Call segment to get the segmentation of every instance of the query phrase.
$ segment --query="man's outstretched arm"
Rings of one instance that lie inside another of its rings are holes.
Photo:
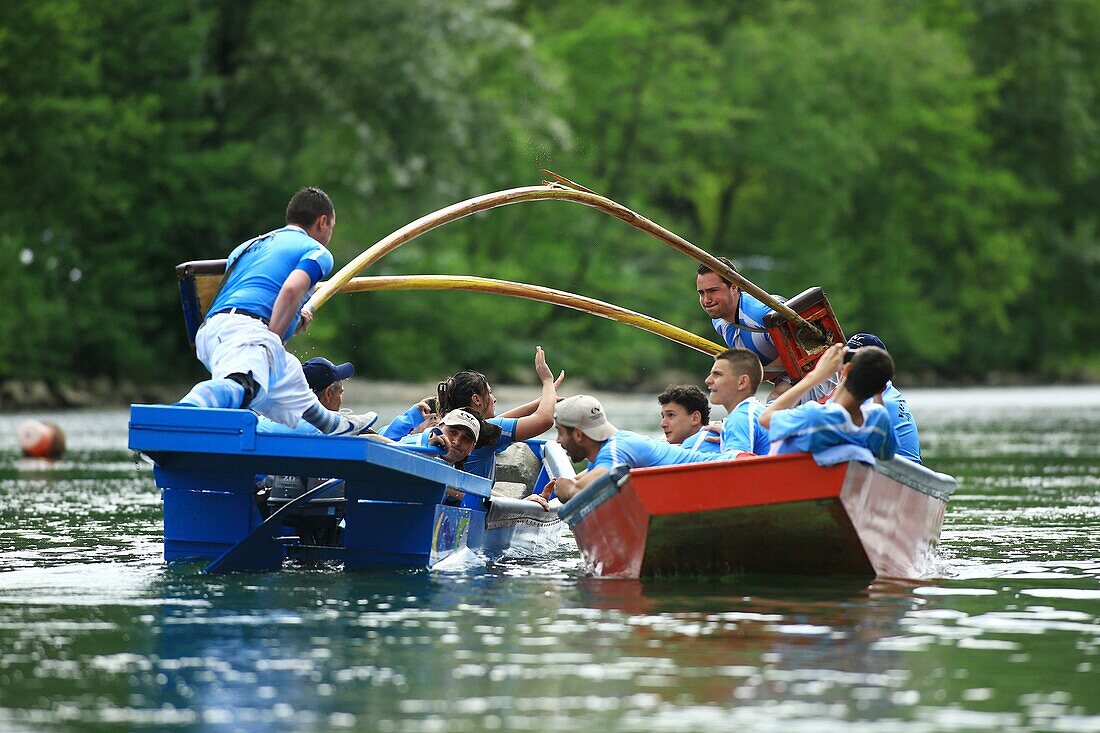
[[[836,373],[842,365],[846,347],[845,343],[837,343],[827,349],[811,372],[768,405],[758,420],[765,429],[770,428],[772,416],[780,410],[789,409],[798,405],[805,394],[818,385]]]

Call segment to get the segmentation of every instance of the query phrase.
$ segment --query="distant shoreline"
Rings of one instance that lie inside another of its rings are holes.
[[[41,380],[0,380],[0,412],[25,412],[42,410],[123,407],[136,403],[149,404],[171,404],[189,391],[191,384],[140,384],[131,380],[116,381],[103,377],[54,384]],[[947,380],[929,375],[900,375],[894,382],[902,389],[951,388],[1033,387],[1084,385],[1099,386],[1100,379],[1056,379],[1040,374],[1011,374],[991,373],[982,378]],[[369,405],[375,401],[414,403],[435,393],[436,382],[404,382],[353,378],[346,385],[346,402],[355,405]],[[584,392],[657,395],[667,384],[693,382],[702,386],[703,379],[692,380],[679,373],[669,373],[631,389],[595,387],[581,380],[567,378],[562,390],[566,395]],[[536,399],[539,392],[536,384],[494,384],[494,392],[506,405]]]

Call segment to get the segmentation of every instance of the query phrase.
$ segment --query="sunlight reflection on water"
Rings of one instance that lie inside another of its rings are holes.
[[[18,458],[13,433],[25,415],[0,415],[0,728],[7,730],[234,730],[369,729],[386,731],[575,730],[822,730],[1100,730],[1100,704],[1094,682],[1100,661],[1099,449],[1100,389],[912,391],[909,395],[932,465],[960,477],[959,493],[948,509],[936,578],[909,582],[779,578],[631,582],[588,579],[572,538],[534,562],[462,562],[440,573],[355,574],[298,565],[279,572],[214,578],[198,575],[196,565],[165,567],[161,561],[160,498],[148,468],[125,451],[126,412],[100,411],[46,415],[66,428],[71,452],[54,464]],[[654,433],[657,419],[650,398],[609,398],[608,411],[621,426]]]

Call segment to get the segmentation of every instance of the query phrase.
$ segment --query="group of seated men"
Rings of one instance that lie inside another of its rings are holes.
[[[763,378],[763,365],[776,362],[777,348],[762,325],[769,306],[741,290],[731,261],[718,257],[720,273],[703,264],[695,273],[698,302],[729,349],[717,356],[706,380],[711,403],[724,406],[729,415],[713,435],[700,414],[698,431],[708,432],[691,440],[659,442],[613,427],[596,398],[582,394],[558,402],[552,416],[560,443],[574,460],[588,459],[590,469],[578,477],[557,480],[556,493],[565,501],[615,463],[638,467],[808,450],[819,456],[841,453],[858,458],[891,457],[896,450],[919,462],[916,429],[902,399],[890,383],[894,366],[881,341],[867,333],[828,348],[812,372],[796,383],[779,378],[766,405],[754,398]],[[310,186],[295,193],[286,207],[285,225],[239,244],[227,257],[224,280],[195,335],[196,353],[212,377],[195,385],[176,405],[252,409],[266,418],[265,428],[340,435],[367,435],[378,416],[374,413],[353,414],[341,410],[343,380],[352,375],[352,366],[315,358],[304,365],[285,350],[285,343],[312,322],[312,310],[304,307],[314,287],[332,269],[333,259],[327,248],[336,224],[335,208],[325,191]],[[407,434],[399,442],[435,444],[448,462],[461,467],[474,450],[485,450],[484,475],[493,477],[493,456],[510,441],[539,433],[550,427],[557,387],[538,348],[535,367],[543,383],[543,395],[524,415],[528,421],[520,433],[514,418],[493,425],[495,399],[487,385],[466,404],[434,417],[426,435]],[[856,354],[847,366],[845,355]]]
[[[897,454],[917,463],[921,462],[917,427],[900,392],[892,385],[893,363],[880,338],[863,332],[826,350],[811,373],[765,404],[756,397],[764,377],[759,356],[745,348],[730,348],[717,355],[705,380],[709,395],[694,385],[671,386],[659,396],[663,440],[616,428],[608,419],[599,400],[590,395],[576,395],[558,401],[553,412],[558,442],[574,462],[587,461],[587,469],[575,478],[559,478],[547,489],[565,502],[619,464],[634,468],[720,460],[733,460],[800,451],[812,452],[822,464],[846,460],[888,459]],[[427,402],[420,407],[425,420],[398,443],[409,445],[437,445],[443,460],[460,467],[477,444],[483,419],[461,407],[438,417]],[[353,374],[352,364],[336,365],[326,359],[312,358],[302,366],[310,386],[326,409],[340,411],[342,402],[342,381]],[[839,382],[833,392],[816,400],[805,400],[830,380]],[[722,422],[710,422],[710,405],[722,406],[728,414]],[[302,422],[294,432],[318,432],[311,425]],[[271,422],[262,429],[276,431],[290,429]]]
[[[896,454],[920,463],[917,428],[902,396],[892,384],[893,362],[878,338],[871,334],[858,334],[845,343],[835,344],[825,351],[812,371],[766,404],[755,398],[764,376],[758,355],[746,348],[731,348],[717,355],[706,381],[710,399],[695,385],[671,386],[657,398],[661,406],[661,427],[667,440],[657,440],[616,428],[608,419],[596,397],[580,395],[559,401],[555,415],[557,439],[573,461],[588,460],[588,469],[577,477],[557,479],[552,488],[560,500],[567,501],[618,464],[634,468],[720,460],[731,460],[794,452],[811,452],[822,465],[851,459],[872,463],[875,458],[890,459]],[[729,415],[719,424],[708,422],[711,404],[723,406]],[[836,388],[819,400],[805,399],[830,380],[839,380]]]
[[[864,332],[826,349],[812,371],[796,383],[786,376],[779,377],[765,404],[755,398],[764,376],[764,365],[776,366],[778,351],[763,323],[769,307],[705,264],[696,270],[696,288],[700,306],[729,348],[716,356],[706,380],[710,400],[696,386],[672,386],[658,397],[666,443],[618,429],[608,421],[597,399],[583,395],[560,401],[555,414],[558,441],[574,461],[587,459],[589,468],[575,479],[558,479],[552,489],[565,502],[617,464],[633,468],[716,460],[734,460],[756,456],[806,451],[822,464],[854,459],[870,463],[877,457],[889,460],[896,453],[917,463],[921,461],[916,425],[901,394],[891,383],[895,366],[880,338]],[[723,406],[729,415],[719,424],[709,423],[710,404]],[[724,266],[735,271],[730,259],[717,258]]]

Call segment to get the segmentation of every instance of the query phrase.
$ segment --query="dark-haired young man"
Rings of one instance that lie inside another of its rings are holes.
[[[825,464],[852,459],[873,463],[875,458],[888,459],[894,457],[897,447],[897,437],[889,414],[882,403],[882,393],[894,373],[893,361],[884,350],[874,346],[866,346],[855,352],[850,364],[844,366],[840,383],[829,402],[822,404],[811,402],[796,407],[802,397],[841,368],[847,348],[843,343],[829,347],[809,374],[769,405],[760,416],[760,424],[769,429],[773,454],[807,451],[813,453],[818,461]]]
[[[249,408],[274,421],[294,428],[302,418],[324,433],[342,435],[358,434],[367,430],[377,417],[374,413],[347,416],[325,408],[310,389],[298,359],[286,351],[284,345],[294,334],[307,328],[313,315],[301,309],[313,288],[332,268],[334,259],[326,248],[337,220],[331,199],[321,189],[309,187],[296,192],[287,206],[285,226],[240,244],[229,254],[224,282],[196,336],[196,353],[213,377],[198,384],[177,404],[198,407]]]
[[[765,366],[776,360],[778,352],[770,336],[764,329],[764,317],[772,312],[770,308],[749,294],[742,293],[737,285],[726,280],[705,265],[700,265],[697,270],[697,289],[700,305],[712,321],[713,326],[729,348],[745,348],[755,354]],[[719,261],[735,270],[733,263],[726,257],[718,257]]]
[[[697,289],[700,305],[711,319],[713,327],[731,349],[742,348],[748,350],[757,356],[765,368],[777,363],[778,352],[770,334],[764,329],[764,318],[773,310],[751,295],[742,292],[736,284],[726,280],[707,266],[701,264],[697,269]],[[837,381],[834,375],[815,390],[804,394],[802,400],[806,401],[824,396],[835,387]],[[772,401],[790,387],[792,380],[784,374],[774,378],[775,388],[767,399]],[[736,269],[728,258],[718,256],[718,260],[732,269]],[[785,300],[779,296],[772,296],[781,301]]]
[[[922,462],[917,424],[909,410],[907,402],[901,393],[890,380],[882,394],[882,401],[890,415],[898,440],[897,455],[917,463]],[[885,345],[879,337],[872,333],[860,332],[849,338],[847,342],[848,351],[852,352],[866,346],[875,346],[888,352]]]
[[[706,394],[696,385],[671,385],[656,398],[661,406],[661,419],[660,426],[669,444],[678,445],[686,449],[709,453],[720,453],[720,442],[706,440],[710,432],[702,428],[710,422],[710,406]]]

